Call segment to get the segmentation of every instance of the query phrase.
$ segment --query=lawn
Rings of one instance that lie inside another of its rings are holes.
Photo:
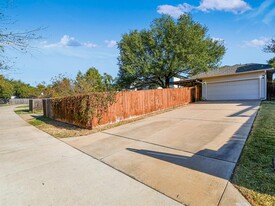
[[[163,113],[169,111],[170,111],[174,108],[169,108],[164,110],[158,111],[141,116],[134,118],[126,120],[112,124],[105,125],[99,126],[101,127],[93,128],[92,130],[80,128],[80,127],[72,125],[51,119],[43,116],[42,111],[34,113],[30,112],[28,106],[19,106],[15,108],[14,112],[17,114],[24,120],[30,124],[47,133],[57,138],[65,138],[70,137],[83,136],[87,135],[108,129],[133,122],[139,120],[152,116]],[[184,106],[179,106],[182,107]]]
[[[38,114],[42,114],[42,111],[37,111],[33,112],[29,111],[29,106],[27,105],[20,105],[22,106],[17,106],[14,111],[15,111],[16,114],[32,114],[33,113]]]
[[[275,172],[272,165],[272,160],[275,156],[275,102],[263,102],[261,106],[260,110],[254,123],[251,133],[245,145],[243,152],[235,170],[232,180],[233,183],[241,192],[248,200],[252,205],[271,206],[275,206]]]
[[[97,132],[99,130],[93,130],[83,129],[76,126],[57,121],[54,120],[43,116],[43,112],[42,111],[30,112],[29,109],[28,105],[23,105],[21,106],[17,106],[14,111],[17,114],[24,120],[30,124],[47,133],[57,138],[63,138],[77,136],[81,136],[86,135]]]
[[[31,111],[30,113],[28,107],[20,107],[22,108],[16,107],[16,109],[14,110],[16,114],[27,114],[31,113]]]
[[[9,106],[11,105],[8,104],[0,104],[0,107]]]

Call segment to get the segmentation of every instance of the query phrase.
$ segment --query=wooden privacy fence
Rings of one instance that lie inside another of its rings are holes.
[[[196,87],[190,88],[184,88],[149,90],[133,91],[121,92],[117,94],[115,103],[109,107],[107,111],[103,115],[100,124],[105,124],[112,123],[138,116],[165,109],[180,106],[194,101],[199,98],[196,95]],[[96,118],[92,120],[92,126],[98,126],[99,124]]]
[[[95,117],[89,119],[88,122],[78,122],[79,116],[79,110],[75,107],[79,106],[79,102],[72,102],[72,99],[64,98],[58,99],[60,106],[49,106],[49,104],[54,104],[49,100],[44,100],[43,105],[44,115],[57,120],[75,125],[86,128],[90,128],[106,124],[118,122],[127,119],[150,113],[156,111],[179,106],[192,102],[200,100],[201,96],[200,94],[201,92],[198,87],[188,87],[184,88],[176,88],[166,89],[150,90],[132,91],[128,91],[118,92],[116,95],[116,101],[105,110],[99,122],[99,119]],[[82,97],[77,96],[76,100]],[[48,111],[51,109],[53,111]]]
[[[15,98],[17,99],[11,99],[9,100],[9,104],[13,105],[24,104],[29,104],[29,99],[21,98],[23,99],[19,98]]]
[[[30,99],[29,102],[29,111],[33,112],[40,111],[43,109],[42,100],[43,99]]]

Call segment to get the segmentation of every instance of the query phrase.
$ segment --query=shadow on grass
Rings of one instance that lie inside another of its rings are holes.
[[[81,130],[83,129],[77,126],[73,125],[58,121],[51,119],[42,115],[32,114],[31,117],[35,118],[29,122],[31,124],[35,126],[41,125],[43,124],[47,124],[55,127],[59,129],[74,130]]]
[[[14,111],[16,114],[30,114],[31,112],[30,113],[29,109],[18,109]]]

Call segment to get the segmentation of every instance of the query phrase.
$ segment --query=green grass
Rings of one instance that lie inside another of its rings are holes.
[[[29,107],[23,106],[25,107],[15,107],[17,108],[13,111],[17,114],[31,114],[31,113],[28,108]]]
[[[48,122],[49,120],[50,122],[50,119],[46,117],[40,116],[42,117],[37,117],[29,121],[29,125],[30,124],[34,126],[37,126],[42,125]]]
[[[249,137],[245,145],[243,152],[235,170],[232,180],[233,183],[242,193],[250,202],[253,205],[271,206],[275,206],[275,172],[272,166],[272,160],[275,156],[275,102],[263,102],[261,106],[260,110],[254,123],[253,128]]]
[[[29,106],[27,105],[23,105],[21,106],[17,106],[14,111],[16,114],[34,114],[41,113],[44,111],[35,111],[33,112],[29,111]]]
[[[20,106],[15,107],[19,109],[22,108],[20,109],[24,108],[25,109],[30,107],[27,105],[22,105]]]
[[[9,106],[11,105],[8,104],[0,104],[0,107]]]

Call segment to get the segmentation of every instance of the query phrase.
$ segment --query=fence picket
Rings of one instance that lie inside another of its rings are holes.
[[[97,118],[90,119],[88,125],[95,127],[101,125],[112,123],[138,116],[150,113],[156,111],[179,106],[189,103],[193,101],[198,101],[200,98],[200,92],[197,87],[188,87],[184,88],[175,88],[165,89],[151,90],[131,91],[127,91],[119,92],[116,96],[116,101],[114,104],[110,105],[106,112],[103,115],[99,123]],[[75,118],[78,111],[74,108],[76,104],[73,102],[69,102],[65,98],[61,99],[62,102],[58,108],[49,106],[45,103],[52,101],[46,101],[43,103],[43,107],[46,107],[47,114],[51,114],[52,118],[68,123],[77,125],[83,127],[87,127],[87,124],[79,123]],[[57,110],[48,112],[49,108]]]

